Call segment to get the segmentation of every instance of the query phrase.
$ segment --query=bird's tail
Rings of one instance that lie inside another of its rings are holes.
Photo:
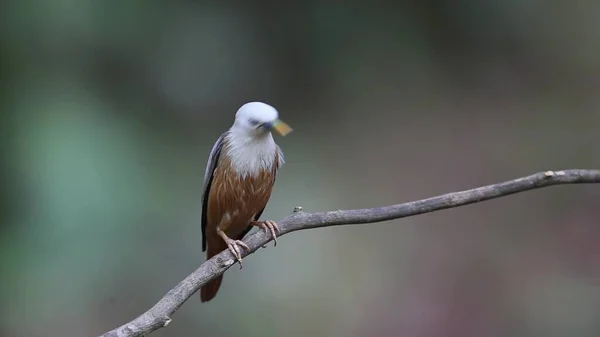
[[[220,275],[207,283],[201,287],[200,292],[201,302],[205,302],[209,301],[215,297],[220,287],[224,275]],[[208,244],[207,251],[207,260],[228,248],[225,242],[219,238],[218,240],[213,240]]]

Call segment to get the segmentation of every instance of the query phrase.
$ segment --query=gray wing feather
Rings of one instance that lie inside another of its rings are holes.
[[[227,131],[218,138],[211,150],[205,170],[203,191],[206,193],[206,188],[215,168],[216,167],[225,136],[227,135]]]

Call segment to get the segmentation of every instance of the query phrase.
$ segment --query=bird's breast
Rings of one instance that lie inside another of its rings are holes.
[[[260,176],[262,171],[270,172],[279,165],[278,161],[279,155],[277,146],[270,134],[259,139],[246,139],[234,133],[229,133],[225,140],[226,144],[224,148],[223,152],[229,162],[230,167],[243,177],[250,176]]]
[[[229,232],[233,235],[244,230],[247,226],[249,222],[253,220],[257,213],[264,209],[271,195],[272,188],[275,180],[276,169],[267,170],[262,168],[253,174],[241,175],[233,168],[232,161],[224,155],[215,169],[213,176],[213,181],[208,201],[207,218],[208,223],[220,226],[224,231]]]

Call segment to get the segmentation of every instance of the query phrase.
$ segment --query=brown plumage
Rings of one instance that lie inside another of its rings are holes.
[[[205,235],[208,260],[209,259],[229,247],[222,236],[218,232],[217,228],[223,231],[227,237],[240,241],[253,225],[264,227],[262,223],[255,224],[266,206],[271,194],[279,164],[279,153],[275,152],[274,164],[270,170],[260,170],[258,174],[243,177],[235,171],[228,153],[228,141],[225,137],[223,142],[212,177],[206,200],[206,216]],[[201,301],[205,302],[214,298],[219,289],[222,279],[222,275],[204,285],[201,289]]]

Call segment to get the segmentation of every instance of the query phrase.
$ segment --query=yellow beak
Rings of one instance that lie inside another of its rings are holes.
[[[278,119],[271,123],[271,130],[275,132],[281,136],[285,136],[291,132],[294,130],[289,126],[289,125],[282,121]]]

